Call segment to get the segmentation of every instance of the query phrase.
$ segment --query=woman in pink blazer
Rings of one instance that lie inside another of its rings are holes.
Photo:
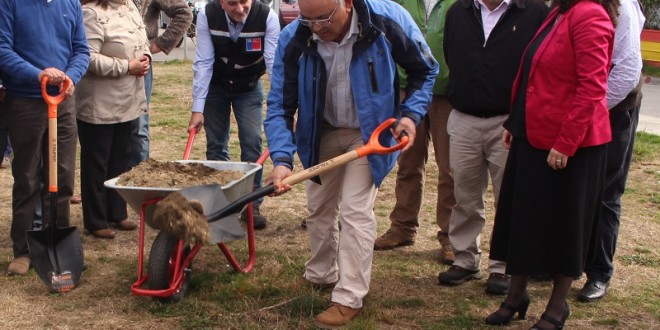
[[[499,309],[486,318],[487,325],[507,325],[517,312],[520,319],[524,319],[530,299],[526,288],[529,275],[553,274],[553,290],[545,311],[533,329],[561,329],[569,314],[566,298],[573,280],[582,274],[596,219],[605,176],[606,143],[612,140],[606,101],[607,80],[611,61],[615,19],[617,15],[618,0],[602,0],[602,4],[589,0],[560,0],[553,3],[553,9],[525,51],[513,89],[511,114],[504,125],[506,129],[503,139],[505,146],[510,149],[500,194],[491,243],[490,258],[507,262],[506,272],[512,276],[512,282],[506,298]]]

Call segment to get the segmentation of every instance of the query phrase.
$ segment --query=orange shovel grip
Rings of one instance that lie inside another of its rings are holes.
[[[42,95],[44,99],[48,106],[48,118],[57,118],[57,106],[63,101],[65,97],[65,93],[72,83],[72,81],[67,77],[63,84],[60,94],[53,96],[49,95],[47,91],[47,83],[49,79],[47,76],[43,76],[41,83],[41,87]]]
[[[409,137],[405,135],[400,136],[396,145],[389,147],[385,147],[380,144],[379,139],[380,135],[388,128],[392,127],[398,121],[394,118],[390,118],[379,125],[372,133],[367,144],[355,150],[359,158],[371,154],[387,154],[399,150],[403,148],[407,145],[409,141]]]

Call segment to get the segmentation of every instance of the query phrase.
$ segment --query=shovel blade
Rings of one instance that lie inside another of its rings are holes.
[[[80,233],[76,227],[67,227],[63,228],[46,228],[43,230],[27,231],[27,239],[31,263],[41,280],[52,290],[58,292],[66,292],[71,290],[76,286],[80,279],[83,270],[84,262],[82,243],[80,237]]]

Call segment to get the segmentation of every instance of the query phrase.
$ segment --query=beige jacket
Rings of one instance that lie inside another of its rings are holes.
[[[144,78],[133,75],[128,75],[129,60],[141,57],[144,54],[150,55],[148,42],[143,21],[132,1],[110,0],[110,4],[105,11],[93,1],[83,6],[84,21],[90,52],[90,62],[88,70],[76,88],[76,97],[77,119],[94,124],[109,124],[125,122],[132,120],[147,112],[146,96],[144,86]]]

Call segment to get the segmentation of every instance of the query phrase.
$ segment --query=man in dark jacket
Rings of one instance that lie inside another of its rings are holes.
[[[449,117],[447,128],[450,139],[450,168],[454,177],[454,194],[456,201],[450,217],[449,238],[455,254],[455,262],[450,269],[439,274],[439,282],[443,285],[457,285],[469,280],[481,278],[480,264],[481,254],[479,238],[485,222],[484,196],[488,183],[489,172],[492,181],[494,197],[496,203],[508,153],[501,142],[503,131],[502,125],[509,113],[512,85],[524,50],[544,20],[549,10],[541,0],[459,0],[448,10],[445,28],[444,50],[449,71],[448,99],[453,109]],[[505,263],[490,259],[488,268],[490,275],[486,284],[486,292],[493,294],[506,294],[511,279],[505,275]]]

